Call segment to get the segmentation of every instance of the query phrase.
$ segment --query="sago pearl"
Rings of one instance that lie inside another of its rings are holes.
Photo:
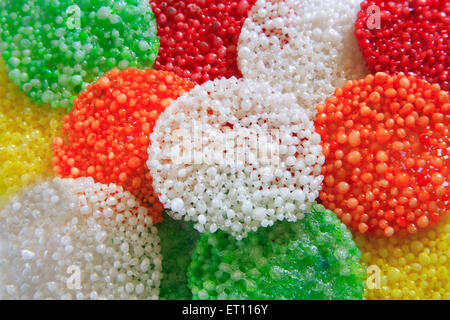
[[[362,263],[369,267],[367,283],[364,294],[366,299],[397,299],[413,300],[417,299],[430,300],[450,300],[450,215],[448,214],[430,228],[419,233],[400,238],[395,236],[391,238],[376,238],[361,234],[355,234],[355,240],[362,253]]]
[[[402,73],[391,77],[385,73],[378,73],[357,81],[349,81],[323,104],[317,107],[316,129],[322,137],[326,162],[323,167],[324,181],[320,198],[325,206],[335,212],[343,222],[361,233],[372,232],[390,237],[395,234],[415,233],[439,220],[449,208],[449,189],[450,147],[449,136],[450,106],[449,95],[436,84],[432,85],[411,76],[406,76]]]
[[[227,234],[221,231],[211,235],[203,234],[195,247],[188,274],[188,283],[192,291],[194,299],[264,300],[269,299],[289,300],[308,299],[312,300],[347,299],[362,299],[364,287],[365,269],[359,262],[361,253],[352,238],[352,234],[342,222],[333,213],[322,206],[315,204],[303,220],[292,223],[284,221],[276,223],[271,227],[261,229],[241,241],[237,241]]]
[[[249,10],[256,0],[241,0],[207,1],[191,0],[183,1],[149,0],[156,18],[161,45],[154,68],[170,71],[199,83],[222,77],[242,76],[237,66],[237,42],[243,24]]]
[[[449,31],[450,17],[450,1],[434,0],[406,1],[402,0],[386,1],[382,0],[362,1],[360,11],[355,25],[356,29],[355,33],[367,65],[373,73],[381,71],[393,74],[400,72],[411,73],[432,83],[438,83],[443,90],[450,90],[449,78],[450,60],[448,53],[450,49]]]
[[[10,195],[39,178],[46,178],[54,176],[52,168],[52,154],[51,139],[57,135],[62,126],[61,121],[65,113],[63,110],[52,110],[49,105],[43,105],[39,107],[16,86],[9,79],[4,65],[4,61],[0,59],[0,207]]]
[[[113,184],[106,185],[94,182],[92,178],[63,179],[56,178],[25,189],[19,194],[11,199],[0,211],[0,299],[21,299],[25,300],[64,299],[90,300],[105,299],[111,300],[124,299],[158,299],[162,257],[160,253],[158,233],[146,211],[130,193]]]
[[[151,177],[146,164],[148,156],[147,151],[149,143],[149,137],[158,116],[172,101],[194,86],[190,81],[181,78],[171,72],[131,68],[121,71],[113,69],[88,87],[74,100],[74,108],[64,119],[63,136],[53,139],[55,155],[53,159],[54,169],[57,174],[62,177],[71,177],[92,176],[97,182],[106,183],[117,183],[143,201],[155,223],[160,221],[163,208],[153,190]]]
[[[53,107],[60,107],[70,110],[74,97],[100,76],[114,67],[122,69],[133,67],[143,68],[152,66],[156,58],[159,45],[155,19],[147,0],[119,0],[83,1],[63,0],[54,1],[40,0],[17,1],[13,0],[1,0],[0,5],[0,50],[3,58],[7,63],[7,67],[11,80],[37,103],[48,103]]]

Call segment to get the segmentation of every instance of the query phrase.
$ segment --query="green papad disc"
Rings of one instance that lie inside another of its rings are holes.
[[[187,271],[191,258],[192,251],[196,243],[200,237],[200,233],[193,228],[193,223],[189,222],[175,220],[164,214],[164,221],[156,225],[158,229],[158,233],[160,237],[161,252],[163,257],[162,264],[162,269],[163,277],[160,286],[160,299],[175,300],[189,300],[193,298],[190,290],[187,285]]]
[[[148,0],[0,0],[0,49],[7,66],[9,78],[37,103],[48,103],[53,107],[72,108],[72,99],[89,84],[114,67],[121,69],[129,67],[145,68],[153,66],[159,47],[159,39],[156,34],[156,22]]]
[[[203,234],[194,249],[191,263],[188,272],[188,284],[192,291],[194,299],[351,299],[362,299],[364,285],[365,269],[359,262],[361,253],[352,239],[352,234],[333,212],[315,203],[311,213],[305,214],[305,218],[296,222],[278,222],[272,227],[259,230],[240,241],[221,231],[213,234]]]

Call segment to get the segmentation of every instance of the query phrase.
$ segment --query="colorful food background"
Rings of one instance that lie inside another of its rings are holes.
[[[310,0],[165,1],[153,0],[45,1],[3,0],[0,11],[0,299],[223,299],[450,300],[450,139],[449,58],[450,0],[334,0],[330,1]]]

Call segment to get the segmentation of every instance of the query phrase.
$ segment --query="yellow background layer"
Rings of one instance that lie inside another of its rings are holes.
[[[362,253],[362,262],[367,266],[374,265],[380,267],[380,289],[369,289],[366,282],[364,297],[368,299],[439,299],[450,300],[450,213],[440,219],[441,220],[428,229],[421,230],[416,234],[401,238],[394,237],[390,238],[380,238],[354,233],[354,239]],[[367,274],[373,280],[374,272]]]
[[[65,111],[52,109],[47,105],[39,106],[33,102],[17,87],[9,79],[2,59],[0,62],[0,206],[10,196],[24,186],[40,178],[45,178],[54,176],[52,168],[52,140],[55,135],[60,132]]]

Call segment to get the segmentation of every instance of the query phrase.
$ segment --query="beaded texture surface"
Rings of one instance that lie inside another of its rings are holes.
[[[325,177],[320,198],[325,206],[335,212],[342,221],[353,229],[362,232],[373,232],[379,235],[391,236],[396,233],[414,233],[433,224],[449,210],[449,188],[450,149],[449,140],[450,106],[449,95],[438,86],[429,84],[412,76],[408,77],[401,73],[392,77],[383,72],[358,81],[349,81],[323,104],[317,107],[316,130],[321,133],[326,161],[324,168]]]
[[[50,181],[41,183],[25,190],[5,205],[0,212],[0,236],[2,244],[0,255],[0,299],[7,299],[158,299],[161,274],[161,257],[157,230],[152,224],[152,220],[146,213],[147,209],[141,206],[130,193],[115,185],[104,185],[94,182],[92,178],[66,179],[56,178]],[[79,283],[75,280],[77,267],[80,274]]]
[[[5,0],[0,2],[0,48],[12,81],[38,103],[49,103],[53,107],[62,107],[68,110],[72,107],[72,100],[90,83],[114,67],[122,69],[129,67],[151,67],[157,55],[159,44],[155,19],[147,0],[123,0],[77,1],[61,0],[57,1],[37,0],[21,1]]]
[[[62,127],[61,122],[64,115],[63,110],[52,110],[47,104],[39,107],[34,103],[10,81],[4,66],[4,61],[0,60],[0,206],[15,192],[39,178],[46,178],[54,176],[52,168],[52,153],[51,140]]]
[[[450,19],[450,2],[437,0],[410,1],[398,0],[392,1],[373,0],[362,2],[360,11],[355,25],[356,29],[355,33],[367,65],[373,74],[380,71],[392,74],[400,72],[411,73],[432,83],[438,83],[443,90],[450,90],[449,78],[450,60],[448,53],[450,49],[449,31]],[[380,15],[379,28],[375,25],[375,13]],[[380,9],[376,12],[371,9],[374,5]]]
[[[200,83],[222,77],[241,76],[237,66],[237,42],[243,24],[249,10],[256,0],[247,0],[232,1],[228,0],[216,1],[207,1],[191,0],[183,1],[149,0],[156,18],[161,45],[154,68],[170,71],[196,82]]]
[[[360,0],[335,0],[331,1],[313,0],[308,1],[294,0],[258,0],[250,11],[242,29],[239,39],[238,52],[238,65],[244,77],[269,81],[271,85],[282,92],[294,92],[299,104],[307,110],[313,116],[315,106],[323,102],[328,95],[332,94],[334,89],[343,85],[347,80],[358,79],[367,74],[362,56],[358,49],[358,44],[354,35],[354,23],[359,7]]]
[[[122,71],[113,69],[83,91],[74,101],[74,107],[68,116],[64,117],[63,137],[55,138],[53,144],[55,153],[54,162],[54,170],[59,176],[74,178],[82,176],[91,176],[97,181],[103,183],[117,183],[143,201],[155,223],[160,221],[163,208],[153,191],[152,184],[152,179],[145,163],[148,157],[147,150],[149,143],[149,135],[152,131],[159,114],[175,99],[194,86],[194,84],[170,72],[130,68]]]
[[[302,218],[318,196],[322,180],[321,167],[324,161],[320,144],[320,137],[314,130],[314,126],[303,109],[298,106],[293,94],[279,94],[267,84],[253,80],[232,78],[210,81],[196,87],[172,103],[159,117],[150,139],[148,167],[154,180],[153,185],[162,202],[174,218],[196,221],[195,228],[201,232],[214,232],[219,229],[229,232],[238,239],[246,237],[248,232],[272,225],[277,220],[295,221]]]
[[[177,300],[192,300],[192,294],[187,284],[187,270],[191,260],[192,251],[196,243],[200,237],[200,233],[193,228],[193,223],[175,220],[165,215],[163,222],[157,225],[159,235],[161,240],[160,245],[163,258],[162,265],[163,279],[161,280],[160,293],[160,299]]]
[[[368,266],[374,265],[380,268],[380,288],[370,290],[366,288],[364,293],[365,299],[403,299],[412,300],[417,299],[450,300],[450,284],[449,280],[450,268],[450,216],[448,213],[443,219],[430,228],[419,233],[403,238],[394,237],[390,238],[376,238],[360,234],[355,234],[355,240],[362,253],[362,263]],[[368,277],[376,274],[368,271]]]
[[[294,223],[280,222],[269,228],[259,230],[241,241],[237,241],[227,234],[220,231],[212,235],[203,234],[195,248],[188,275],[189,284],[195,299],[362,299],[364,285],[365,269],[359,263],[361,253],[353,241],[350,231],[337,218],[334,213],[319,205],[314,205],[312,211],[302,220]]]

